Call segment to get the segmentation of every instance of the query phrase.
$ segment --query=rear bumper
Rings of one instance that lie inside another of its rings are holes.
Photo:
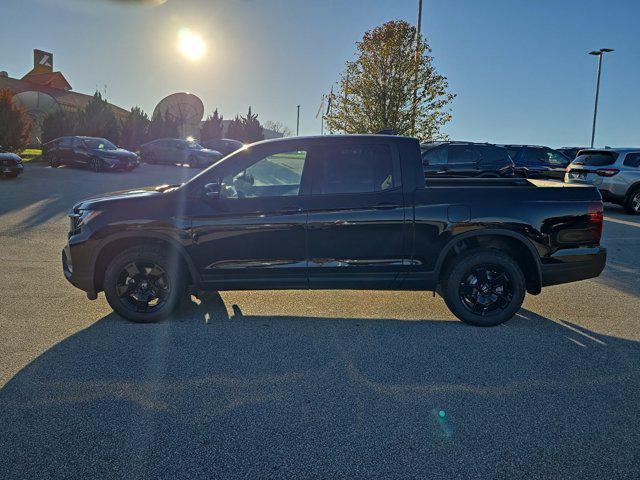
[[[24,169],[23,164],[19,163],[20,164],[10,165],[0,165],[0,175],[18,175],[22,173]]]
[[[542,287],[547,286],[561,284],[597,277],[604,269],[606,262],[606,249],[602,247],[588,248],[570,249],[557,252],[545,261],[541,266],[542,282]]]
[[[604,202],[617,203],[623,203],[625,198],[625,196],[623,195],[619,195],[615,194],[608,190],[603,189],[599,189],[600,192],[602,196]]]

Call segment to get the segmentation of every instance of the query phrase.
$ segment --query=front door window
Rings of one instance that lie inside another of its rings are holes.
[[[245,169],[225,175],[221,182],[221,198],[231,199],[294,196],[299,196],[303,170],[308,152],[301,150],[286,152],[276,153],[263,158]]]

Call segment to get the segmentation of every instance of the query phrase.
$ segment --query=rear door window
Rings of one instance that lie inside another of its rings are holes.
[[[511,159],[507,151],[505,148],[488,145],[477,145],[476,148],[482,159],[489,162],[496,163],[509,163]]]
[[[448,163],[451,164],[472,163],[477,161],[479,159],[479,155],[471,145],[452,145],[449,149]]]
[[[552,166],[562,167],[566,167],[569,163],[569,159],[565,156],[559,152],[548,148],[545,152],[547,156],[547,161],[546,163]]]
[[[440,165],[448,163],[448,147],[439,147],[426,150],[422,152],[422,159],[424,165]]]
[[[627,154],[623,163],[624,166],[638,168],[636,167],[640,167],[640,153],[631,153]]]
[[[319,163],[313,187],[313,194],[345,194],[382,192],[400,186],[400,175],[399,168],[392,156],[389,146],[385,145],[364,145],[351,144],[342,146],[330,147],[325,149]]]
[[[543,165],[547,163],[547,156],[544,149],[536,148],[526,148],[523,157],[526,165],[533,166],[539,166]]]

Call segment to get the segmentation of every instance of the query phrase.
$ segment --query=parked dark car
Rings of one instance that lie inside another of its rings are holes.
[[[514,177],[514,165],[505,148],[486,143],[459,142],[448,141],[425,143],[421,145],[422,161],[426,177],[476,177],[487,178]]]
[[[243,147],[244,145],[243,143],[237,140],[231,139],[226,139],[218,139],[201,142],[202,146],[208,149],[215,150],[219,152],[225,156],[232,153],[237,150]]]
[[[524,145],[505,145],[509,153],[515,164],[515,170],[516,176],[527,178],[558,179],[563,179],[566,168],[570,162],[569,158],[559,151],[544,146]]]
[[[187,165],[193,168],[200,168],[208,166],[220,160],[224,155],[218,151],[205,148],[196,142],[187,140],[166,138],[154,140],[141,146],[140,154],[144,162],[151,164],[178,164]]]
[[[96,172],[111,171],[131,171],[139,165],[139,157],[134,153],[116,146],[108,140],[103,138],[82,136],[64,136],[43,145],[43,155],[52,168],[64,165],[86,167]]]
[[[563,154],[568,158],[571,160],[575,159],[577,156],[579,151],[588,148],[586,147],[563,147],[556,149]]]
[[[65,277],[94,300],[101,290],[114,310],[132,321],[149,322],[168,316],[190,290],[310,289],[436,290],[454,314],[467,323],[489,326],[506,321],[520,308],[526,292],[537,295],[543,286],[596,277],[604,268],[607,252],[599,245],[603,218],[601,194],[592,186],[568,186],[560,189],[543,181],[520,179],[425,179],[418,140],[407,137],[366,135],[348,136],[297,137],[260,142],[237,151],[184,184],[167,185],[111,194],[77,203],[70,212],[69,238],[61,257]]]
[[[3,147],[0,147],[0,175],[9,178],[14,178],[23,172],[24,168],[22,158],[18,155],[5,150]]]

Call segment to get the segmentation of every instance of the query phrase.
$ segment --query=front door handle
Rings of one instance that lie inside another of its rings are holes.
[[[281,213],[300,213],[303,211],[302,208],[293,206],[287,206],[277,210]]]

